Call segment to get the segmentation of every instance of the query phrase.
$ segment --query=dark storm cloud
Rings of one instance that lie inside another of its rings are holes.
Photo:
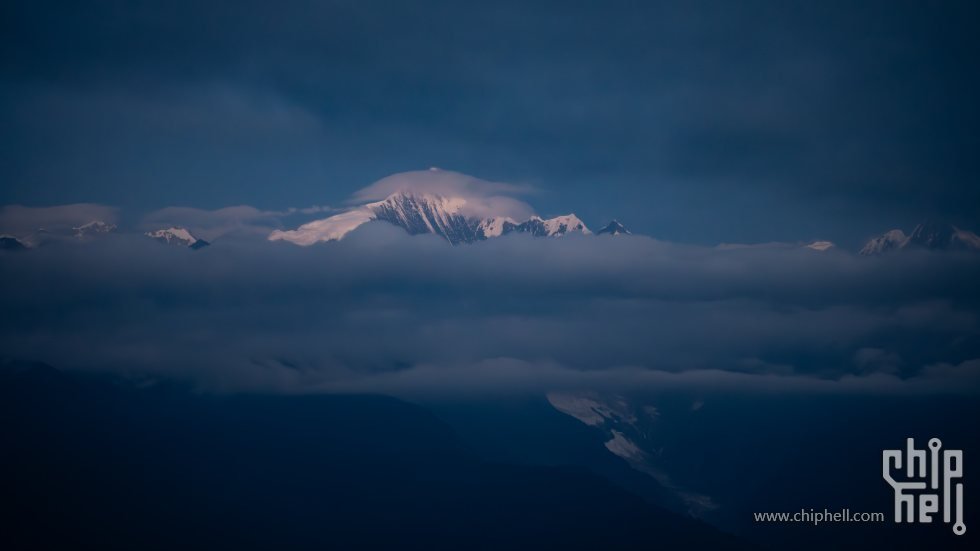
[[[232,234],[199,251],[161,245],[139,236],[113,235],[87,243],[62,242],[4,255],[0,270],[5,287],[0,345],[8,357],[47,361],[58,366],[116,370],[189,379],[208,386],[404,390],[435,387],[447,391],[476,387],[521,389],[579,383],[600,386],[708,384],[751,387],[841,389],[908,389],[978,391],[974,363],[980,356],[980,306],[975,288],[980,262],[976,255],[915,253],[869,258],[842,252],[778,246],[726,250],[676,245],[642,237],[615,238],[579,236],[543,240],[514,235],[455,248],[432,236],[409,236],[397,228],[372,222],[341,241],[305,248]]]
[[[828,238],[850,245],[886,228],[910,226],[927,215],[980,229],[977,154],[977,8],[975,3],[835,2],[578,3],[537,1],[477,3],[434,2],[299,2],[271,7],[266,3],[85,3],[17,2],[4,5],[2,40],[3,202],[37,203],[92,201],[143,207],[175,203],[210,209],[235,200],[280,209],[291,205],[340,201],[357,188],[388,173],[437,165],[510,182],[532,183],[544,191],[538,202],[545,214],[576,210],[587,219],[623,218],[641,231],[674,240],[704,242]]]

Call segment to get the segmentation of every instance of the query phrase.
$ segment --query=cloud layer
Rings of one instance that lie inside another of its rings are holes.
[[[394,193],[434,194],[446,197],[458,197],[467,200],[460,211],[467,217],[483,218],[493,216],[509,217],[518,220],[523,220],[534,214],[533,208],[525,202],[515,199],[513,195],[530,192],[530,188],[499,182],[492,182],[457,172],[445,170],[434,167],[428,170],[403,172],[386,177],[356,192],[352,199],[357,202],[364,202],[381,200]]]
[[[465,247],[449,247],[436,236],[412,236],[383,223],[369,223],[340,241],[304,248],[233,234],[200,252],[167,247],[137,236],[110,235],[86,244],[65,242],[19,254],[6,252],[0,270],[5,286],[0,342],[5,355],[68,367],[106,369],[190,379],[209,386],[310,389],[459,392],[482,389],[537,389],[561,386],[709,385],[797,390],[977,391],[976,359],[980,357],[980,295],[976,291],[980,262],[977,255],[919,252],[868,259],[844,252],[775,247],[724,250],[671,244],[644,237],[568,237],[554,241],[515,234]]]
[[[55,231],[66,231],[94,220],[99,220],[109,223],[114,223],[118,217],[117,209],[104,205],[89,203],[80,203],[45,207],[31,207],[19,205],[7,205],[0,207],[0,233],[12,235],[17,237],[30,235],[40,230]]]

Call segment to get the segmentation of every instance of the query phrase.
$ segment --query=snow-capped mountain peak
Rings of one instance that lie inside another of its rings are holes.
[[[516,227],[517,223],[512,218],[506,217],[492,217],[482,220],[477,226],[476,231],[479,236],[485,239],[493,237],[497,237],[503,234],[505,230],[505,225],[509,224]]]
[[[342,239],[353,230],[370,221],[383,221],[400,227],[410,234],[437,234],[451,244],[471,243],[501,236],[510,233],[530,233],[537,236],[561,236],[572,232],[591,233],[586,225],[574,214],[546,219],[533,215],[532,207],[515,196],[527,191],[527,187],[483,180],[462,174],[433,167],[424,171],[411,171],[390,175],[360,190],[353,195],[358,204],[327,218],[310,222],[290,230],[277,230],[270,233],[267,239],[288,241],[301,245]]]
[[[621,235],[619,234],[631,235],[631,232],[624,226],[616,220],[612,220],[611,222],[596,232],[597,235],[601,235],[605,234],[612,235]]]
[[[192,234],[184,228],[178,227],[172,227],[170,228],[157,230],[145,233],[147,236],[169,244],[176,243],[190,246],[198,240]]]
[[[917,225],[908,237],[906,247],[919,247],[934,250],[980,250],[980,237],[972,232],[960,229],[952,225],[935,223],[927,221]]]
[[[209,243],[192,235],[187,229],[180,227],[169,227],[171,228],[162,229],[148,232],[144,235],[164,243],[172,245],[181,245],[196,249],[209,245]]]
[[[544,224],[549,236],[553,236],[564,235],[568,233],[577,231],[587,235],[592,233],[583,222],[573,213],[566,215],[544,220]]]
[[[391,209],[406,218],[412,216],[412,210],[421,206],[429,207],[438,215],[459,213],[466,203],[466,199],[459,197],[451,197],[433,193],[424,193],[408,191],[399,191],[388,196],[383,200],[366,205],[373,209]]]
[[[276,230],[269,235],[268,240],[284,240],[300,245],[311,245],[317,242],[339,240],[355,229],[370,221],[384,221],[402,228],[412,235],[423,234],[436,234],[445,239],[451,244],[470,243],[512,233],[530,233],[536,236],[558,237],[572,232],[591,233],[585,224],[574,214],[545,219],[534,215],[520,224],[509,216],[476,217],[471,215],[473,211],[467,198],[455,196],[407,191],[398,191],[389,195],[383,200],[361,205],[327,218],[307,223],[294,230]]]
[[[970,231],[960,229],[952,225],[929,222],[924,222],[917,225],[907,237],[901,229],[894,229],[873,238],[867,242],[860,252],[861,255],[874,255],[896,250],[912,249],[916,248],[931,250],[957,250],[980,251],[980,236]]]
[[[467,201],[459,197],[449,197],[436,194],[400,191],[391,194],[383,200],[362,205],[323,219],[310,222],[294,230],[276,230],[269,235],[268,240],[285,240],[300,245],[311,245],[317,242],[339,240],[358,227],[373,220],[381,220],[403,228],[411,235],[431,233],[439,235],[451,243],[471,242],[481,238],[477,235],[478,227],[464,216],[461,212]]]
[[[533,216],[524,222],[517,224],[505,222],[503,226],[503,233],[505,234],[514,232],[519,233],[529,233],[532,235],[542,237],[560,237],[571,232],[579,232],[585,234],[591,234],[591,232],[579,218],[574,214],[570,214],[549,219],[543,219],[538,216]]]
[[[396,192],[382,201],[365,205],[373,214],[373,219],[385,221],[403,228],[411,235],[430,233],[441,236],[452,244],[477,241],[476,229],[462,212],[467,199],[426,193]]]
[[[117,228],[116,224],[107,223],[101,220],[93,220],[85,224],[72,228],[75,238],[84,238],[92,235],[109,233],[114,232]]]
[[[301,225],[295,230],[275,230],[268,236],[268,240],[273,241],[281,240],[288,241],[301,246],[308,246],[323,241],[334,241],[339,240],[361,225],[375,219],[374,211],[368,206],[361,206],[323,219],[317,220]]]
[[[874,255],[904,247],[907,241],[907,237],[901,229],[893,229],[869,240],[860,251],[860,255]]]
[[[950,226],[942,226],[929,221],[915,225],[916,226],[908,237],[907,245],[921,247],[930,249],[943,248],[949,244],[954,233],[954,228]]]

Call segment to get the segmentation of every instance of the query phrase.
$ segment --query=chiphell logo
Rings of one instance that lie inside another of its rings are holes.
[[[941,494],[943,522],[950,523],[955,509],[955,523],[952,529],[955,535],[965,535],[966,528],[963,519],[963,483],[958,481],[953,486],[952,479],[963,479],[963,450],[944,450],[940,453],[942,442],[936,438],[929,440],[927,449],[915,449],[914,438],[908,438],[906,450],[883,450],[882,475],[895,492],[895,523],[903,522],[903,508],[905,509],[904,522],[932,523],[934,514],[938,513]],[[896,474],[900,481],[892,477],[892,471]],[[918,517],[914,514],[918,508]]]

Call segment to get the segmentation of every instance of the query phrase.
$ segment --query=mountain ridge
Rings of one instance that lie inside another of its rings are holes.
[[[859,254],[865,256],[873,256],[895,251],[915,249],[938,251],[980,251],[980,236],[970,231],[961,229],[951,224],[944,224],[931,221],[925,221],[916,225],[912,232],[907,235],[900,229],[893,229],[871,238],[860,250]]]
[[[293,230],[275,230],[267,237],[271,241],[284,240],[304,247],[319,242],[340,240],[353,230],[368,222],[383,221],[402,228],[411,235],[426,234],[438,235],[453,245],[476,242],[513,233],[527,233],[540,237],[559,237],[572,233],[588,235],[592,233],[582,220],[573,213],[546,219],[534,214],[520,223],[510,216],[494,215],[480,217],[466,214],[467,198],[428,193],[398,191],[379,201],[358,206],[329,217],[304,224]]]
[[[39,548],[97,547],[101,549],[326,548],[390,549],[401,547],[434,549],[597,548],[632,548],[632,542],[656,539],[669,547],[746,548],[750,544],[697,520],[660,507],[593,472],[581,469],[486,461],[472,450],[449,425],[423,407],[385,396],[345,395],[210,394],[175,384],[145,384],[103,376],[66,373],[46,365],[0,362],[0,432],[10,451],[0,455],[0,478],[12,507],[3,541],[32,541]]]
[[[190,231],[185,228],[177,226],[148,232],[147,231],[144,235],[167,245],[182,245],[194,250],[196,250],[210,245],[210,243],[193,235]]]

